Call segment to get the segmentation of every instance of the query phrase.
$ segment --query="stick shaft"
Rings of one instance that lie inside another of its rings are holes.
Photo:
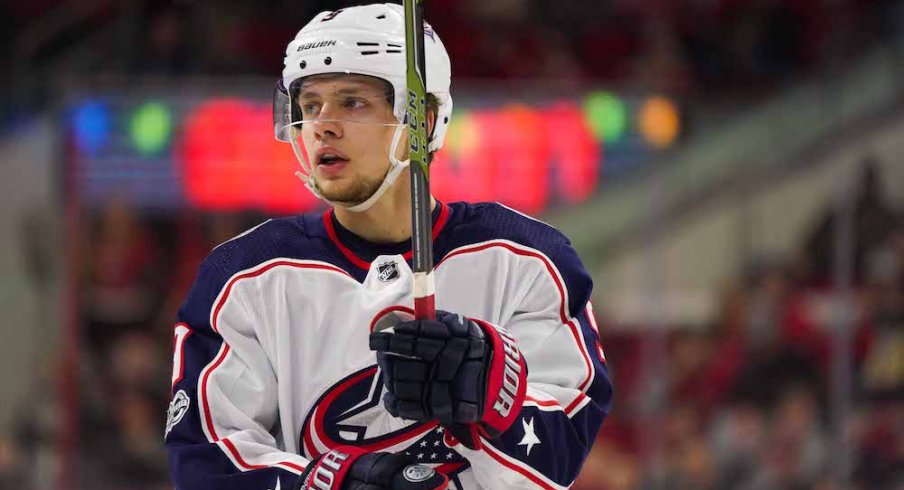
[[[429,181],[428,143],[426,109],[426,77],[424,43],[423,0],[404,0],[406,29],[407,93],[407,116],[410,146],[409,150],[411,183],[412,237],[415,316],[419,318],[435,318],[434,293],[431,200]]]

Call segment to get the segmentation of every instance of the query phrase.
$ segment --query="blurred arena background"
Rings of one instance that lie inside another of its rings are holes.
[[[595,279],[595,311],[616,389],[616,402],[575,489],[904,489],[904,1],[883,0],[428,0],[428,16],[452,55],[456,111],[446,146],[432,169],[439,199],[497,200],[552,222],[570,236]],[[0,113],[0,322],[0,489],[170,489],[162,440],[169,388],[173,317],[201,260],[212,247],[267,217],[322,209],[293,176],[296,164],[287,146],[273,141],[269,102],[287,41],[318,11],[367,2],[320,0],[122,0],[16,0],[1,3]]]

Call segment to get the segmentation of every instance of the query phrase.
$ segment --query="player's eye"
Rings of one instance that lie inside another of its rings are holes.
[[[308,102],[306,103],[302,103],[301,108],[303,115],[308,116],[315,115],[319,113],[320,109],[320,103]]]
[[[365,107],[368,103],[363,99],[355,97],[347,97],[343,102],[343,107],[347,109],[359,109]]]

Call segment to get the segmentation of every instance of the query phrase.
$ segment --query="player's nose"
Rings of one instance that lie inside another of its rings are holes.
[[[341,138],[344,132],[339,114],[331,109],[331,104],[326,104],[322,109],[317,119],[312,123],[316,135],[319,139],[323,139],[324,137]]]

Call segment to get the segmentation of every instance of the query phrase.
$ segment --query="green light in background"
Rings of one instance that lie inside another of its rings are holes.
[[[626,108],[624,102],[616,96],[604,91],[590,93],[585,100],[584,107],[585,116],[597,140],[607,143],[614,143],[620,140],[624,134],[627,124]]]
[[[144,155],[156,154],[166,146],[170,138],[172,130],[172,117],[168,108],[158,102],[148,102],[139,107],[132,116],[130,128],[132,141],[136,149]]]

